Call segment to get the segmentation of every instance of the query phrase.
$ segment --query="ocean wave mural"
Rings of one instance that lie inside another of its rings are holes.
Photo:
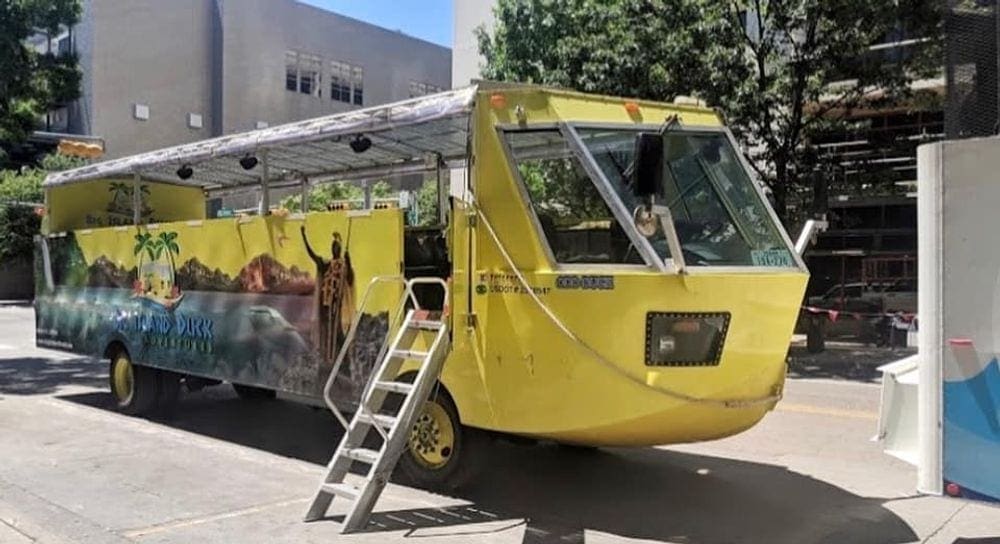
[[[948,375],[958,379],[945,380],[943,384],[943,450],[944,476],[946,483],[957,484],[963,497],[1000,501],[1000,363],[995,356],[984,365],[970,344],[952,344],[952,361],[945,362],[950,366]]]

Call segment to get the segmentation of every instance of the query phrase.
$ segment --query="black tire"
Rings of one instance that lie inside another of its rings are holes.
[[[159,385],[158,370],[151,368],[134,364],[125,348],[120,348],[111,352],[109,367],[109,384],[112,396],[117,410],[125,414],[135,416],[151,414],[156,408],[160,389]]]
[[[276,391],[269,389],[252,386],[237,384],[233,383],[232,386],[237,395],[243,400],[252,401],[261,401],[276,399]]]
[[[445,414],[453,431],[454,439],[450,447],[428,446],[420,446],[418,436],[412,436],[398,462],[395,473],[397,481],[412,486],[430,490],[453,490],[461,487],[470,482],[481,468],[483,456],[490,438],[485,432],[461,424],[456,407],[449,394],[440,387],[428,400],[428,405],[434,404],[441,409],[426,405],[424,410],[433,409],[438,415]],[[421,447],[434,449],[434,456],[447,458],[442,465],[431,466],[419,457],[415,450]],[[422,423],[420,419],[426,417],[423,411],[412,433],[417,433]]]

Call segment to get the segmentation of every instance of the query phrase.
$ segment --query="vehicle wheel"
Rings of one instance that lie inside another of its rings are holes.
[[[128,353],[124,349],[120,349],[111,354],[109,369],[109,381],[111,392],[116,404],[116,408],[123,413],[130,415],[141,415],[149,413],[156,407],[159,389],[158,376],[158,370],[147,367],[133,364]]]
[[[483,445],[489,439],[484,432],[461,425],[454,403],[446,392],[440,391],[433,394],[425,404],[411,432],[408,444],[397,465],[397,472],[407,484],[422,488],[436,490],[448,490],[455,489],[469,482],[475,474],[484,453]]]
[[[234,390],[241,399],[251,401],[256,401],[271,400],[276,398],[276,391],[269,389],[252,386],[243,385],[234,383],[232,385]]]
[[[824,318],[815,317],[810,318],[807,333],[807,351],[810,353],[822,353],[825,349],[825,341],[824,326],[822,320]]]

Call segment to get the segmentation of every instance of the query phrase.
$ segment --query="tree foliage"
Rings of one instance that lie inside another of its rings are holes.
[[[38,53],[27,44],[28,38],[40,33],[50,40],[58,35],[62,29],[77,24],[81,14],[80,0],[0,0],[0,143],[5,146],[23,141],[34,127],[37,118],[57,106],[78,98],[81,75],[75,54]]]
[[[364,190],[356,185],[344,182],[336,183],[337,182],[318,185],[310,189],[308,197],[309,211],[327,211],[333,202],[364,200]],[[391,196],[393,192],[389,184],[384,181],[379,181],[372,185],[372,198],[385,198]],[[301,210],[301,195],[291,195],[281,200],[281,206],[290,210]]]
[[[0,262],[16,259],[30,259],[33,251],[33,236],[39,232],[41,219],[36,212],[37,206],[43,202],[42,182],[49,172],[63,170],[87,164],[85,160],[57,155],[49,155],[41,160],[41,168],[26,168],[19,171],[11,170],[0,170]]]
[[[941,21],[938,2],[930,0],[898,0],[891,2],[852,0],[499,0],[494,11],[496,22],[494,31],[479,30],[479,47],[486,60],[482,75],[489,79],[535,83],[572,88],[583,91],[667,101],[679,95],[694,95],[721,109],[752,163],[775,197],[779,214],[784,215],[788,195],[806,187],[807,173],[820,160],[810,142],[823,131],[842,130],[856,108],[898,103],[910,96],[911,81],[939,72],[938,42]],[[916,38],[913,46],[873,51],[872,45]]]
[[[426,177],[420,188],[417,192],[416,201],[416,209],[415,220],[411,220],[412,226],[431,226],[439,224],[439,216],[438,183],[436,177]]]

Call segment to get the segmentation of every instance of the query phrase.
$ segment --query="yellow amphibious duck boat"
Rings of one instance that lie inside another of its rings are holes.
[[[473,426],[588,445],[632,446],[708,440],[737,433],[755,424],[780,399],[785,373],[785,357],[807,279],[806,270],[719,116],[709,109],[585,95],[549,89],[503,88],[480,91],[473,114],[471,176],[465,197],[457,199],[453,217],[456,339],[442,379],[455,399],[463,422]]]
[[[474,428],[590,446],[636,446],[709,440],[741,432],[757,422],[781,399],[786,355],[808,274],[719,114],[708,108],[592,95],[523,85],[482,84],[430,96],[186,145],[51,175],[46,182],[48,231],[40,240],[40,261],[48,272],[39,290],[39,344],[109,357],[113,368],[127,364],[133,379],[111,384],[119,405],[135,413],[154,406],[178,377],[234,382],[244,394],[272,391],[317,397],[330,370],[329,345],[343,349],[344,333],[321,328],[359,320],[370,329],[380,313],[364,304],[393,306],[388,296],[366,297],[366,285],[381,274],[449,278],[448,300],[427,303],[445,311],[451,338],[437,392],[428,402],[402,464],[430,480],[450,475],[463,460],[461,442]],[[409,227],[407,207],[351,203],[334,211],[300,213],[270,206],[270,191],[332,181],[394,179],[397,174],[437,174],[441,214],[435,227]],[[132,238],[151,231],[154,250],[136,249],[134,255],[171,264],[182,302],[174,308],[133,308],[129,270],[135,267]],[[153,209],[156,219],[138,212],[115,223],[102,222],[96,200],[87,213],[82,185],[117,181],[133,187],[135,210]],[[260,213],[235,218],[205,217],[204,199],[241,191],[261,193]],[[74,283],[58,267],[79,261],[89,266],[88,280]],[[68,232],[80,248],[82,259],[62,258]],[[158,232],[174,232],[173,245],[155,251]],[[101,315],[66,319],[81,303]],[[115,295],[115,273],[123,278],[124,296]],[[351,363],[352,380],[363,376],[363,367]]]

